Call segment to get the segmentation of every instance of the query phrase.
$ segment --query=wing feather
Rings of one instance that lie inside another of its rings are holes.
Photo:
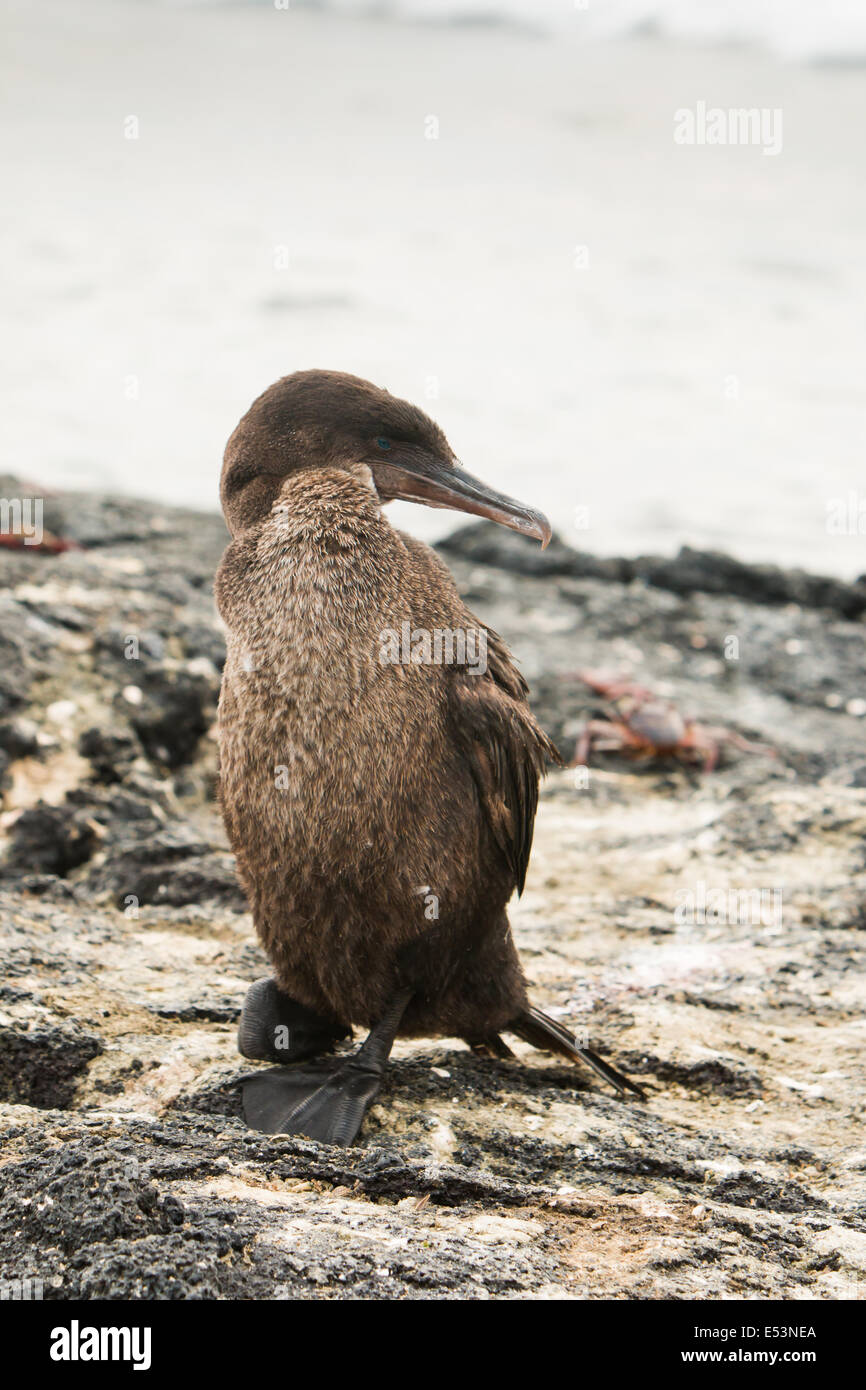
[[[455,667],[449,693],[449,716],[455,738],[467,758],[479,795],[481,808],[495,840],[510,867],[518,894],[523,891],[531,848],[538,797],[538,786],[547,762],[563,763],[557,749],[535,720],[527,703],[528,688],[499,635],[487,630],[487,673],[476,676]]]

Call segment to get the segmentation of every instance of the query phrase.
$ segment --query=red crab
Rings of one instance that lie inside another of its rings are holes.
[[[723,727],[702,725],[683,716],[673,704],[625,677],[613,677],[597,671],[579,671],[578,677],[611,705],[610,719],[590,719],[580,734],[571,766],[587,765],[591,748],[601,751],[619,751],[636,758],[674,757],[688,763],[701,763],[705,772],[711,772],[717,765],[721,747],[725,742],[745,752],[775,754],[775,749],[750,741]]]
[[[16,533],[0,532],[0,545],[11,549],[30,550],[36,552],[58,554],[70,550],[83,548],[77,543],[55,535],[45,530],[39,542],[32,544],[21,535]]]

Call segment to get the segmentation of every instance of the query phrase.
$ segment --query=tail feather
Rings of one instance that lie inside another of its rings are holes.
[[[513,1051],[498,1034],[492,1033],[481,1039],[466,1039],[471,1049],[476,1055],[504,1059],[514,1059]]]
[[[621,1093],[629,1092],[645,1100],[645,1092],[634,1083],[591,1050],[580,1045],[572,1032],[537,1008],[532,1007],[508,1025],[508,1030],[539,1049],[558,1053],[572,1061],[582,1061],[592,1068],[597,1074],[609,1082]]]

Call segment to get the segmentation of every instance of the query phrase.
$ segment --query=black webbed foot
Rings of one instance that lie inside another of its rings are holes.
[[[247,1059],[277,1062],[299,1061],[330,1050],[336,1042],[350,1036],[350,1030],[333,1024],[279,990],[274,979],[264,978],[255,982],[247,992],[238,1028],[238,1051]]]
[[[381,1073],[372,1072],[358,1065],[356,1057],[341,1064],[337,1058],[315,1065],[270,1070],[246,1082],[243,1088],[244,1115],[250,1126],[266,1133],[295,1133],[325,1143],[347,1146],[353,1143],[358,1134],[365,1115],[380,1089]]]
[[[250,1079],[243,1086],[244,1115],[250,1126],[266,1133],[293,1133],[326,1143],[346,1146],[354,1142],[369,1107],[378,1093],[396,1032],[411,994],[405,993],[396,997],[386,1014],[374,1028],[358,1051],[346,1059],[326,1059],[307,1066],[277,1068]]]

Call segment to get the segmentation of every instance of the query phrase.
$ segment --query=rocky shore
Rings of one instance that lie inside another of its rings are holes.
[[[248,1133],[240,1114],[235,1021],[248,983],[266,971],[214,805],[217,765],[213,728],[224,644],[210,586],[226,537],[220,516],[71,494],[45,501],[45,528],[74,546],[59,553],[0,547],[0,952],[0,1280],[36,1279],[45,1298],[429,1298],[850,1299],[866,1294],[866,1082],[863,960],[866,937],[866,580],[852,585],[688,550],[673,558],[600,559],[554,542],[546,552],[486,524],[462,529],[440,546],[472,608],[508,640],[532,686],[535,711],[567,757],[584,722],[605,712],[576,672],[589,668],[630,675],[706,725],[724,728],[773,750],[751,754],[723,741],[719,769],[596,753],[588,778],[557,771],[544,785],[526,891],[511,916],[537,1002],[581,1030],[647,1088],[647,1103],[620,1102],[591,1077],[517,1043],[518,1063],[478,1059],[456,1040],[398,1044],[388,1082],[356,1148],[340,1151],[300,1139]],[[4,497],[27,495],[23,484],[2,478]]]

